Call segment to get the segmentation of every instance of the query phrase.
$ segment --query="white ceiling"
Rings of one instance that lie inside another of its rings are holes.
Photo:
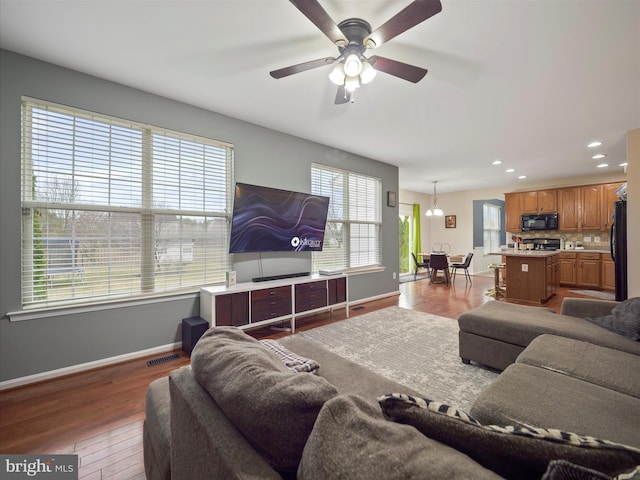
[[[435,179],[440,193],[505,185],[510,189],[518,188],[517,174],[525,174],[531,182],[601,173],[585,144],[597,138],[602,141],[611,173],[626,159],[626,131],[640,126],[640,0],[442,0],[443,11],[378,48],[374,53],[429,69],[428,75],[416,85],[380,72],[372,83],[356,91],[356,103],[334,106],[336,87],[327,80],[331,67],[323,67],[278,80],[269,77],[269,70],[337,54],[337,48],[287,0],[127,0],[0,0],[0,47],[398,166],[401,188],[431,194]],[[408,0],[319,0],[336,23],[350,17],[365,18],[375,29],[407,5]],[[505,162],[499,167],[490,165],[496,158]],[[515,174],[503,173],[509,167],[517,169]]]

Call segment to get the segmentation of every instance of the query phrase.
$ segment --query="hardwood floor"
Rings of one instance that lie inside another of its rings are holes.
[[[146,390],[149,383],[188,363],[189,358],[177,351],[181,358],[150,367],[146,363],[150,358],[144,358],[19,388],[0,392],[0,452],[4,454],[17,453],[74,453],[80,456],[80,477],[87,480],[100,479],[145,479],[142,457],[142,425]],[[458,278],[455,285],[432,284],[427,280],[400,284],[400,295],[351,307],[350,317],[395,305],[455,319],[463,312],[493,299],[484,294],[493,284],[493,278],[473,276],[473,285],[465,284],[464,278]],[[325,313],[301,319],[296,323],[299,332],[345,319],[344,308]],[[564,296],[582,297],[563,288],[543,306],[558,310]],[[257,338],[278,338],[290,334],[269,329],[259,329],[249,332]]]

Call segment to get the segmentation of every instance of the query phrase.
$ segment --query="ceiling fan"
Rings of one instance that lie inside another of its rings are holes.
[[[419,82],[427,73],[426,69],[387,58],[374,55],[367,58],[363,53],[368,49],[374,49],[443,10],[439,0],[415,0],[373,32],[368,22],[359,18],[351,18],[336,24],[322,7],[317,0],[289,0],[297,8],[327,36],[339,49],[338,57],[326,57],[271,71],[270,74],[273,78],[278,79],[319,67],[336,64],[328,77],[339,86],[335,101],[336,105],[352,102],[355,89],[373,80],[377,70],[414,83]]]

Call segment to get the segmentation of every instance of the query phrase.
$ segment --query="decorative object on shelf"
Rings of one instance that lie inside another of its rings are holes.
[[[388,191],[387,194],[387,206],[390,207],[396,207],[397,203],[397,199],[396,192],[392,191]]]
[[[426,212],[426,216],[442,216],[444,215],[443,210],[438,207],[437,200],[437,196],[436,185],[439,181],[433,181],[434,187],[434,200],[433,207],[428,209]]]
[[[456,215],[448,215],[446,216],[445,217],[445,228],[456,228]]]

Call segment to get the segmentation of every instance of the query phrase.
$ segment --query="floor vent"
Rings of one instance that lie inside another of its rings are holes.
[[[367,308],[363,306],[355,306],[354,308],[353,306],[351,310],[356,311],[361,310]]]
[[[158,365],[169,361],[176,360],[180,358],[180,354],[174,354],[167,356],[147,361],[147,364],[149,367]]]

